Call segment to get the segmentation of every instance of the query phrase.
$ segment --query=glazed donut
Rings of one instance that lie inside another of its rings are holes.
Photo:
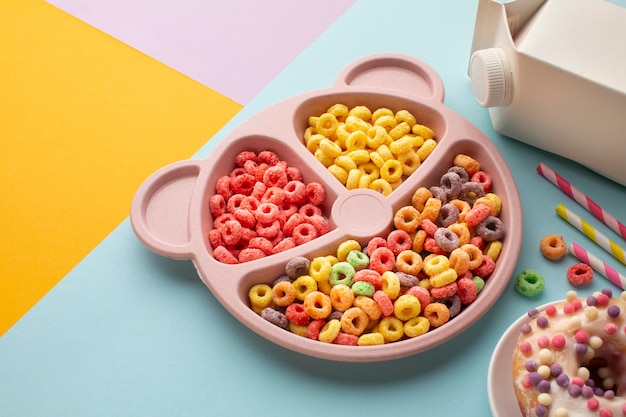
[[[579,298],[575,291],[568,292],[566,300],[548,305],[541,311],[532,308],[528,313],[528,321],[521,325],[519,338],[513,357],[513,385],[522,415],[526,417],[563,417],[586,416],[614,417],[626,415],[626,314],[626,291],[614,298],[609,288],[585,298]]]

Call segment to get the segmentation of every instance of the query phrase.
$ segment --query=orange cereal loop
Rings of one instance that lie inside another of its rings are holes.
[[[453,164],[464,169],[470,177],[477,172],[480,171],[480,163],[473,158],[467,155],[463,154],[457,154],[454,159]]]
[[[462,275],[469,270],[470,257],[468,253],[464,251],[459,248],[452,250],[449,259],[450,263],[450,267],[454,269],[458,275]]]
[[[465,223],[455,223],[448,226],[449,230],[456,234],[459,239],[459,245],[462,245],[470,243],[471,237],[471,233],[469,229]]]
[[[450,201],[447,203],[451,204],[456,207],[459,211],[459,222],[463,222],[466,214],[470,211],[471,207],[469,203],[463,200],[458,199],[454,199]]]
[[[398,210],[394,216],[393,222],[396,229],[403,230],[412,233],[416,231],[419,226],[421,222],[421,214],[415,207],[411,206],[404,206]]]
[[[422,252],[424,245],[425,240],[428,235],[427,234],[423,229],[419,229],[416,233],[413,239],[412,246],[412,250],[418,252]]]
[[[372,298],[367,296],[360,295],[356,296],[353,305],[359,308],[367,314],[368,318],[372,321],[377,320],[381,317],[382,313],[382,309],[378,303]]]
[[[429,189],[425,187],[418,187],[413,194],[411,200],[411,204],[420,212],[424,210],[425,205],[429,198],[432,198],[433,196]]]
[[[351,288],[344,284],[337,284],[332,287],[329,294],[332,307],[336,310],[341,312],[345,311],[352,306],[355,298],[355,295]]]
[[[444,303],[434,302],[427,305],[423,311],[423,315],[429,322],[431,327],[436,328],[448,322],[450,318],[450,312],[448,308]]]
[[[423,264],[421,255],[419,253],[412,250],[405,250],[396,255],[396,267],[398,271],[409,274],[414,275],[418,275],[422,269]]]
[[[291,282],[287,280],[281,281],[274,285],[272,289],[272,297],[273,301],[277,306],[281,307],[285,307],[290,304],[294,302],[296,298],[296,290]]]
[[[564,239],[561,235],[555,234],[551,234],[543,237],[540,241],[540,250],[543,256],[551,260],[558,260],[562,258],[567,252],[567,246]]]
[[[460,245],[460,249],[468,253],[470,259],[469,270],[473,270],[477,268],[482,265],[483,259],[483,254],[480,248],[472,244],[465,244],[461,246]]]
[[[474,203],[473,205],[474,207],[480,204],[486,205],[489,209],[489,213],[488,215],[492,216],[496,216],[499,214],[498,209],[496,202],[492,199],[485,196],[481,197],[479,197]]]
[[[303,302],[304,309],[308,316],[314,319],[324,319],[328,317],[332,311],[332,306],[331,302],[330,297],[323,293],[319,291],[315,291],[308,293]]]
[[[427,200],[423,210],[421,211],[422,219],[423,220],[427,219],[434,223],[438,217],[442,204],[441,200],[436,198],[432,197]]]
[[[352,334],[358,336],[362,334],[365,330],[369,323],[369,317],[361,308],[357,307],[351,307],[343,313],[340,320],[341,326],[341,330],[345,333]]]

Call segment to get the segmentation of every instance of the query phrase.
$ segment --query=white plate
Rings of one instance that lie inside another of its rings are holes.
[[[512,324],[505,332],[500,339],[492,355],[488,372],[488,393],[490,406],[493,417],[513,417],[521,414],[513,387],[512,364],[512,357],[520,331],[520,326],[529,319],[526,313]],[[541,311],[548,305],[556,303],[552,302],[537,308]]]

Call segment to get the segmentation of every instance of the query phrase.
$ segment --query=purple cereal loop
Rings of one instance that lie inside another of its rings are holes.
[[[455,223],[458,223],[460,218],[460,213],[458,207],[449,203],[447,203],[442,205],[437,216],[436,223],[443,227],[447,227]]]
[[[450,315],[450,319],[451,319],[458,315],[461,311],[461,307],[462,307],[460,299],[460,297],[456,294],[453,296],[440,301],[447,306],[449,310]]]
[[[294,280],[300,276],[308,274],[310,263],[309,258],[298,256],[290,259],[287,263],[285,267],[285,274]]]
[[[335,319],[340,320],[342,315],[343,315],[343,312],[336,310],[334,310],[329,316],[327,320],[328,321]]]
[[[436,243],[440,248],[446,252],[451,252],[459,247],[460,243],[459,237],[453,232],[449,229],[445,227],[440,227],[435,231],[434,238]]]
[[[532,360],[528,360],[525,364],[525,369],[529,372],[535,372],[538,368],[538,366],[536,362]]]
[[[570,380],[567,374],[563,373],[562,373],[556,377],[556,381],[558,385],[562,387],[566,387],[569,385],[570,381]]]
[[[456,173],[459,177],[462,183],[469,181],[469,176],[467,172],[464,168],[457,166],[453,166],[449,168],[448,172],[452,172]]]
[[[463,183],[460,176],[454,172],[447,172],[441,177],[440,182],[440,187],[445,193],[448,201],[455,199],[460,195],[462,188]]]
[[[274,281],[271,286],[273,287],[274,286],[279,283],[283,281],[287,281],[291,282],[292,280],[290,277],[285,274],[283,275],[282,275],[275,280]]]
[[[528,323],[525,323],[520,326],[520,332],[523,334],[529,334],[532,332],[532,328],[531,327]]]
[[[399,279],[401,288],[402,287],[407,287],[409,288],[415,286],[419,284],[419,279],[417,276],[402,272],[398,271],[397,270],[396,274]]]
[[[546,380],[542,380],[537,384],[537,388],[540,393],[546,393],[550,392],[551,386],[550,382]]]
[[[289,329],[289,322],[287,318],[284,314],[269,307],[262,309],[261,316],[262,318],[275,325],[284,329]]]
[[[541,328],[547,328],[549,324],[549,320],[545,317],[543,316],[537,318],[537,325]]]
[[[476,200],[481,197],[485,196],[484,190],[481,184],[474,182],[469,181],[462,184],[462,189],[460,195],[460,199],[467,201],[472,206]]]
[[[504,237],[505,233],[505,228],[503,223],[501,219],[495,216],[488,216],[476,226],[475,225],[476,234],[488,242],[496,240],[500,240]]]
[[[441,201],[442,205],[447,203],[447,194],[445,190],[441,187],[437,186],[433,186],[429,188],[429,190],[433,196],[435,198]]]
[[[619,317],[621,312],[620,307],[616,305],[610,305],[607,310],[607,314],[609,317],[614,319]]]

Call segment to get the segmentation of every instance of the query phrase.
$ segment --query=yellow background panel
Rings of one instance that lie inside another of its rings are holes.
[[[128,216],[131,200],[140,183],[157,169],[171,162],[190,157],[240,109],[240,105],[46,3],[34,0],[8,0],[0,2],[0,197],[0,335],[2,335],[123,220]]]

